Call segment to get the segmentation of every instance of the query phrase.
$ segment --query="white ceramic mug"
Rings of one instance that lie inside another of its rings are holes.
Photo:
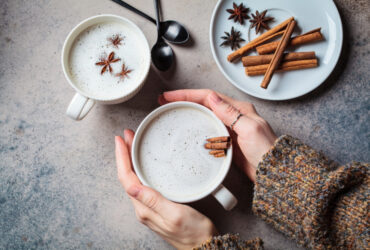
[[[114,104],[121,103],[128,100],[138,93],[142,87],[148,75],[150,67],[150,49],[146,38],[138,26],[129,20],[119,16],[107,14],[95,16],[86,19],[80,23],[70,32],[65,41],[62,51],[62,66],[64,74],[68,82],[77,92],[71,101],[67,109],[66,114],[74,120],[80,120],[84,118],[92,108],[96,102],[104,104]],[[130,27],[130,29],[134,31],[140,41],[142,54],[146,57],[142,59],[144,63],[141,65],[143,74],[140,77],[136,84],[135,88],[123,93],[119,97],[116,96],[112,98],[100,97],[82,90],[75,82],[75,80],[71,77],[69,67],[69,59],[70,51],[74,42],[78,35],[92,25],[100,24],[105,22],[118,22]]]
[[[141,123],[136,131],[132,147],[132,161],[135,172],[142,183],[147,186],[150,186],[146,180],[145,179],[140,167],[138,157],[141,138],[143,133],[152,120],[156,118],[164,112],[178,108],[193,108],[208,114],[215,122],[222,132],[222,135],[229,135],[229,133],[222,121],[218,119],[214,113],[202,105],[190,102],[174,102],[161,106],[150,113]],[[230,168],[232,160],[232,146],[228,150],[220,170],[215,178],[207,188],[198,192],[190,197],[181,197],[178,195],[171,195],[171,196],[163,194],[167,199],[177,202],[184,203],[194,202],[212,194],[223,207],[227,210],[231,210],[237,204],[237,200],[234,196],[222,183]],[[151,186],[154,190],[156,187]]]

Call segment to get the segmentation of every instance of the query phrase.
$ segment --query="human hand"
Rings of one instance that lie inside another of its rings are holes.
[[[130,130],[124,130],[124,141],[120,136],[116,136],[115,140],[116,146],[116,161],[118,174],[118,178],[128,194],[134,206],[137,218],[142,223],[157,233],[165,240],[178,249],[190,249],[199,245],[207,240],[217,233],[212,221],[194,209],[186,205],[178,204],[165,199],[160,193],[148,187],[142,185],[132,168],[130,154],[132,143],[134,136],[134,132]]]
[[[247,102],[238,101],[214,91],[205,89],[195,90],[187,89],[189,90],[180,90],[165,92],[158,98],[158,102],[162,105],[170,102],[181,101],[188,101],[198,103],[210,108],[223,123],[229,127],[236,119],[239,113],[243,114],[235,124],[231,133],[233,139],[234,157],[234,162],[243,169],[243,170],[252,181],[255,182],[257,165],[261,160],[263,155],[270,149],[277,137],[267,122],[258,115],[253,105]]]

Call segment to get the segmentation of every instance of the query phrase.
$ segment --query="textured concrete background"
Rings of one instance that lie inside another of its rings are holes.
[[[176,19],[188,26],[194,41],[189,47],[173,46],[177,59],[175,71],[161,74],[152,69],[145,87],[134,99],[121,105],[109,106],[97,105],[83,122],[72,121],[65,116],[64,112],[74,92],[64,78],[60,63],[61,48],[67,33],[80,21],[90,16],[103,13],[110,13],[125,16],[137,23],[143,30],[152,46],[156,38],[155,26],[150,23],[107,0],[56,1],[40,0],[36,1],[2,0],[0,4],[0,232],[0,249],[27,248],[58,249],[102,249],[164,249],[171,248],[163,240],[137,222],[129,200],[117,180],[114,159],[114,135],[122,133],[124,127],[135,129],[143,118],[156,106],[157,95],[166,89],[193,88],[212,88],[239,99],[253,102],[261,115],[269,121],[278,134],[289,133],[322,150],[330,157],[344,163],[353,160],[370,161],[369,100],[370,92],[369,77],[370,57],[369,28],[370,16],[368,0],[336,0],[342,16],[345,30],[345,44],[340,63],[328,81],[319,89],[300,99],[283,102],[271,102],[259,100],[244,94],[227,82],[219,71],[210,52],[208,36],[209,22],[216,0],[162,0],[164,18]],[[225,212],[211,197],[193,205],[213,220],[221,232],[238,232],[246,239],[257,236],[262,237],[268,249],[295,249],[297,245],[251,214],[252,184],[234,168],[225,182],[241,201],[233,212]],[[139,1],[127,0],[148,13],[154,13],[151,0]]]

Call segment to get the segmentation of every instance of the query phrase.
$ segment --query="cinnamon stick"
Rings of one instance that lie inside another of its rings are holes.
[[[242,58],[243,66],[253,66],[257,65],[268,64],[270,63],[273,56],[273,54],[268,54],[268,55],[248,56],[246,56]],[[283,56],[282,60],[283,62],[300,60],[309,59],[316,59],[315,52],[311,51],[313,52],[301,52],[285,53]]]
[[[317,32],[321,32],[321,27],[314,29],[307,32],[303,34],[300,34],[302,35],[300,36],[305,35]]]
[[[209,151],[209,154],[214,155],[221,153],[225,152],[223,151],[225,150],[213,150]]]
[[[284,51],[288,44],[290,40],[290,38],[292,34],[296,24],[296,21],[293,19],[288,25],[284,33],[282,38],[279,43],[269,65],[263,80],[261,84],[261,87],[266,89],[268,86],[272,78],[274,72],[278,67],[284,52]]]
[[[289,46],[296,46],[305,44],[309,43],[323,40],[323,36],[320,30],[321,29],[316,29],[305,34],[297,36],[291,39]],[[275,41],[256,47],[257,52],[261,55],[271,53],[275,51],[280,41]]]
[[[225,151],[222,152],[214,155],[214,157],[216,157],[217,158],[226,156]]]
[[[214,143],[206,143],[205,146],[206,149],[227,149],[229,147],[229,143],[227,142],[218,142]]]
[[[225,142],[229,141],[230,137],[228,136],[221,136],[223,137],[219,137],[209,138],[206,140],[209,142]]]
[[[313,68],[318,66],[318,62],[317,59],[311,59],[307,60],[301,60],[284,62],[280,65],[276,71],[278,72],[296,70],[309,68]],[[261,75],[265,74],[269,65],[268,64],[264,64],[262,65],[250,66],[245,68],[245,71],[246,75],[251,76]]]
[[[239,58],[248,51],[268,40],[272,39],[272,38],[276,37],[276,33],[285,28],[294,18],[292,17],[274,27],[260,36],[256,38],[250,42],[232,53],[228,55],[227,59],[230,63],[231,62]]]

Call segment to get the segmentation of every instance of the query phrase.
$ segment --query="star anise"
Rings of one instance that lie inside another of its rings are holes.
[[[101,71],[101,74],[105,73],[106,70],[109,69],[109,72],[112,72],[112,68],[110,64],[121,60],[118,58],[114,58],[114,52],[111,52],[107,58],[105,59],[104,57],[100,58],[100,61],[95,64],[99,66],[103,66],[103,67]]]
[[[111,44],[115,47],[118,48],[119,45],[121,45],[121,41],[125,38],[122,37],[118,34],[114,35],[112,37],[108,38],[108,41],[112,43]]]
[[[231,49],[234,50],[238,48],[240,48],[240,43],[245,41],[245,40],[241,38],[241,34],[240,31],[236,31],[233,26],[230,33],[225,31],[224,33],[227,35],[225,36],[220,37],[225,40],[220,46],[231,46]]]
[[[247,13],[249,10],[249,8],[245,8],[242,2],[239,6],[237,4],[233,3],[233,9],[227,9],[226,11],[231,14],[229,18],[227,19],[234,19],[234,22],[239,22],[240,24],[244,24],[244,20],[250,18],[247,14]]]
[[[121,72],[116,74],[117,77],[120,77],[121,80],[125,80],[123,79],[129,76],[127,75],[131,72],[133,71],[131,70],[129,70],[125,65],[124,63],[122,66],[122,68]]]
[[[249,21],[253,24],[251,24],[251,28],[255,27],[256,34],[258,34],[260,30],[264,28],[268,30],[270,29],[268,25],[267,24],[267,23],[275,19],[272,17],[265,17],[267,10],[265,10],[260,14],[257,10],[255,16],[253,13],[252,16],[254,18]]]

